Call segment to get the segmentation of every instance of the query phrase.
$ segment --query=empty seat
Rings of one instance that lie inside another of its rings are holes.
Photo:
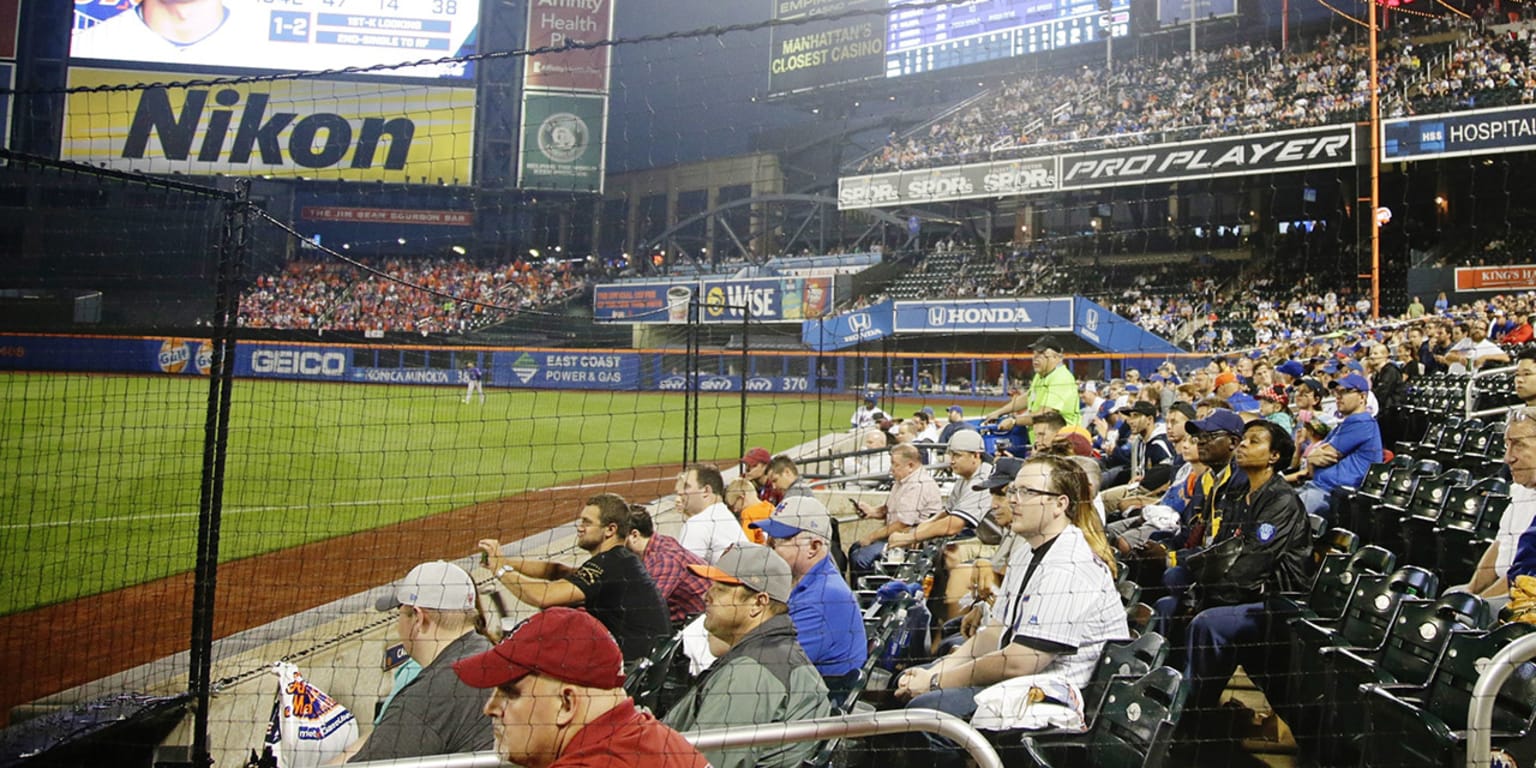
[[[1431,538],[1435,543],[1435,563],[1437,571],[1447,584],[1468,583],[1487,546],[1497,536],[1502,516],[1510,501],[1507,482],[1499,478],[1486,478],[1465,489],[1454,489],[1446,503],[1446,515],[1432,531]]]
[[[1487,629],[1495,614],[1484,599],[1466,592],[1454,592],[1433,600],[1405,600],[1380,649],[1331,649],[1320,656],[1324,690],[1325,714],[1317,739],[1318,753],[1325,763],[1354,763],[1355,741],[1365,728],[1362,686],[1370,684],[1385,685],[1425,685],[1435,670],[1454,632]]]
[[[1444,655],[1428,685],[1420,688],[1367,685],[1364,690],[1366,727],[1359,746],[1366,762],[1373,767],[1462,766],[1466,752],[1466,719],[1473,689],[1486,661],[1515,639],[1536,632],[1536,625],[1508,624],[1486,633],[1460,632],[1453,634]],[[1536,711],[1536,662],[1526,662],[1517,668],[1499,692],[1493,708],[1492,747],[1507,750],[1516,765],[1529,765],[1536,754],[1531,738],[1532,718]]]

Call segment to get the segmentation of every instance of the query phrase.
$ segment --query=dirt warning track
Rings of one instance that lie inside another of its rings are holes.
[[[219,569],[215,608],[215,638],[223,638],[391,582],[423,560],[460,558],[472,553],[476,540],[490,536],[512,542],[574,521],[584,500],[597,493],[614,492],[634,501],[647,501],[671,493],[680,465],[660,465],[623,470],[371,530],[222,564]],[[186,650],[191,633],[194,580],[190,573],[0,618],[0,673],[9,684],[0,687],[0,727],[9,724],[10,711],[16,706]]]

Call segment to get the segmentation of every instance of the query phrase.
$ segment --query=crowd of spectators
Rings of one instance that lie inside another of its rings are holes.
[[[904,135],[891,134],[883,148],[857,162],[855,172],[865,173],[958,164],[1026,155],[1054,144],[1075,143],[1074,149],[1195,139],[1235,133],[1279,130],[1361,120],[1369,103],[1369,52],[1363,37],[1348,29],[1279,50],[1270,45],[1249,43],[1156,60],[1142,59],[1119,63],[1111,72],[1093,65],[1075,71],[1031,73],[987,91],[948,115]],[[1534,99],[1536,79],[1530,68],[1530,33],[1521,28],[1496,30],[1477,20],[1450,21],[1443,17],[1425,28],[1399,23],[1379,47],[1378,72],[1382,114],[1389,117]],[[1448,32],[1460,36],[1453,42],[1414,34]]]
[[[464,333],[500,320],[513,313],[557,304],[584,290],[588,281],[582,272],[567,261],[532,263],[521,260],[488,267],[466,259],[390,259],[377,266],[385,278],[342,262],[327,260],[295,260],[275,274],[260,275],[241,297],[240,326],[248,328],[426,333]],[[423,286],[437,293],[420,290],[409,285]]]

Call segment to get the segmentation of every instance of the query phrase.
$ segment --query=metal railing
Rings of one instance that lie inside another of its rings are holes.
[[[682,734],[700,751],[757,745],[855,738],[913,732],[931,733],[952,740],[968,753],[979,768],[1002,768],[1002,761],[986,738],[962,719],[936,710],[912,709],[850,715],[809,720],[692,732]],[[497,768],[504,764],[495,751],[485,751],[351,764],[373,768]]]
[[[1467,768],[1484,768],[1492,765],[1491,747],[1493,708],[1500,689],[1518,667],[1536,657],[1536,635],[1526,635],[1515,640],[1498,652],[1490,659],[1480,675],[1473,689],[1468,709],[1467,724]]]
[[[1465,418],[1480,418],[1493,415],[1504,415],[1512,408],[1508,405],[1504,405],[1482,410],[1473,410],[1478,390],[1476,384],[1479,379],[1504,374],[1513,373],[1516,369],[1516,365],[1497,368],[1480,370],[1473,373],[1467,383],[1464,395],[1466,406]]]

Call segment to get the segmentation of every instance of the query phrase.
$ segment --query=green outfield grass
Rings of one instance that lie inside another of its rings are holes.
[[[226,561],[416,518],[525,491],[569,483],[596,473],[682,460],[683,395],[541,391],[490,391],[486,405],[463,405],[459,389],[238,380],[234,389],[220,554]],[[0,494],[0,580],[0,616],[193,570],[207,386],[200,378],[0,374],[0,464],[12,468]],[[827,402],[819,426],[816,401],[766,396],[750,400],[747,428],[753,443],[782,449],[805,441],[847,417]],[[739,394],[702,395],[701,435],[699,456],[719,460],[738,456]],[[466,553],[478,533],[466,531]]]

